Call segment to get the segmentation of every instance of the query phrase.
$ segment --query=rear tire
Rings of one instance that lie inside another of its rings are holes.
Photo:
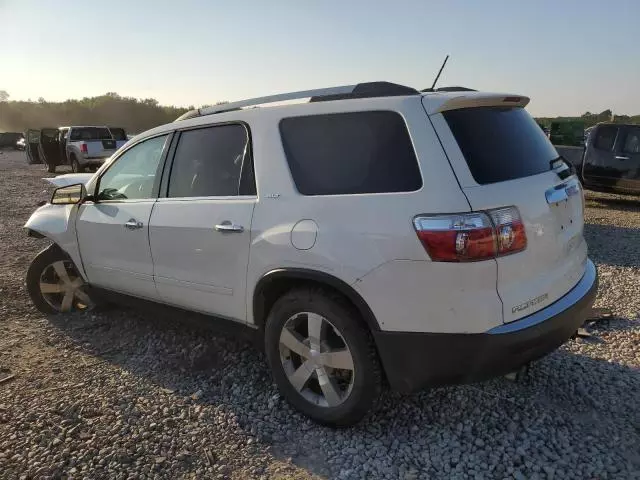
[[[70,258],[58,246],[54,244],[41,251],[33,260],[27,272],[26,283],[27,289],[31,299],[37,309],[46,314],[67,313],[73,311],[85,311],[94,307],[94,303],[86,292],[86,285]]]
[[[382,377],[380,364],[371,333],[361,320],[357,312],[341,296],[319,289],[302,288],[289,291],[276,301],[267,318],[265,330],[265,352],[275,382],[280,392],[294,408],[319,423],[334,426],[347,426],[359,422],[376,404],[382,388]]]
[[[76,156],[74,154],[71,158],[71,163],[72,171],[75,173],[84,173],[85,169],[79,163]]]
[[[52,164],[47,164],[47,171],[50,173],[55,173],[56,169],[56,165]]]

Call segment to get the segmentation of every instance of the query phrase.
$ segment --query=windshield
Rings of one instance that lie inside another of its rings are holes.
[[[486,184],[510,180],[538,174],[550,170],[551,161],[558,157],[558,153],[535,121],[522,107],[482,107],[448,111],[443,114],[465,158],[472,175],[477,183]]]
[[[71,130],[70,141],[89,141],[94,140],[113,139],[113,138],[108,128],[104,127],[84,127],[80,128],[74,128]]]

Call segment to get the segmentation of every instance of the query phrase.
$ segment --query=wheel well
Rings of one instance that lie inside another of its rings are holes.
[[[343,297],[359,314],[364,323],[373,331],[380,330],[378,323],[370,308],[358,293],[346,283],[330,275],[318,272],[295,269],[291,271],[287,270],[282,270],[271,272],[263,277],[256,287],[254,294],[253,307],[254,323],[263,331],[267,316],[275,303],[284,293],[294,288],[307,287],[320,288]]]

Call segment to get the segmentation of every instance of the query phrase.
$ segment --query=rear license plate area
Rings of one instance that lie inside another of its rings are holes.
[[[569,200],[564,200],[549,206],[558,222],[561,231],[567,231],[572,230],[574,218],[573,217],[574,210],[571,205]]]
[[[116,148],[116,144],[115,140],[102,140],[102,143],[103,149],[108,150],[114,149]]]

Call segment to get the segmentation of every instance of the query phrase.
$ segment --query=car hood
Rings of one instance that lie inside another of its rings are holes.
[[[71,173],[57,176],[52,178],[44,178],[42,179],[52,184],[57,187],[62,187],[70,185],[79,184],[87,184],[89,180],[93,177],[94,173]]]

